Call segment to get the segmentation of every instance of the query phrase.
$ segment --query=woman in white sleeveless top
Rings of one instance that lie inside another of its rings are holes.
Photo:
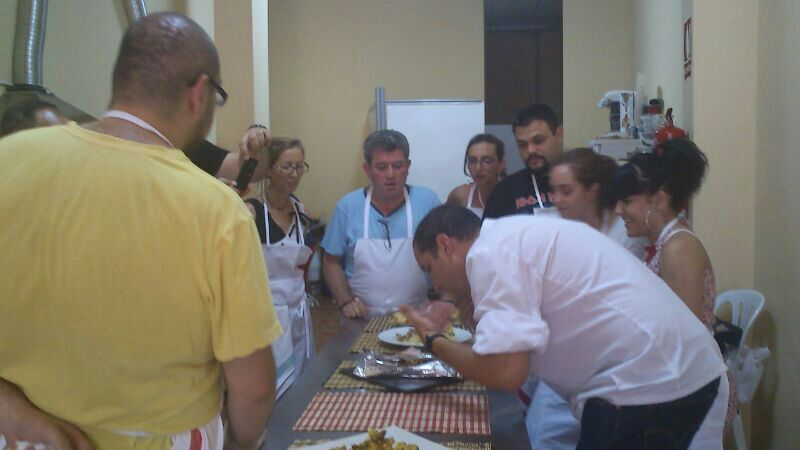
[[[663,279],[713,335],[714,316],[713,310],[716,294],[713,268],[709,257],[702,243],[692,230],[685,214],[691,199],[700,189],[708,164],[705,154],[689,139],[677,139],[656,145],[651,151],[634,155],[628,164],[621,167],[614,178],[614,187],[619,199],[616,210],[624,221],[629,236],[639,236],[647,238],[650,244],[645,260],[647,266]],[[737,410],[735,387],[729,373],[730,394],[725,417],[726,432]],[[690,448],[712,448],[712,441],[716,445],[716,436],[698,432]]]
[[[504,174],[505,167],[504,158],[504,144],[500,139],[491,134],[480,134],[473,137],[468,144],[464,160],[464,173],[473,183],[461,185],[454,189],[449,195],[446,203],[468,208],[479,217],[483,216],[484,205],[495,186]]]

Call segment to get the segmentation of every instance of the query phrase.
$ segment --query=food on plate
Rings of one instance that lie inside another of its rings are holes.
[[[370,428],[368,431],[369,438],[361,443],[352,445],[349,450],[420,450],[417,445],[401,442],[395,443],[394,438],[386,438],[386,431]],[[346,447],[342,446],[331,450],[348,450]]]
[[[392,323],[399,325],[409,325],[408,320],[405,314],[400,311],[396,311],[392,314],[391,319]],[[454,307],[450,312],[450,322],[454,323],[458,323],[460,318],[459,315],[459,311]]]
[[[398,341],[412,345],[422,345],[422,341],[420,336],[414,328],[410,328],[404,333],[398,332],[396,335]]]
[[[397,311],[392,314],[392,322],[399,325],[405,325],[409,322],[408,321],[407,317],[402,312],[398,311]]]
[[[414,328],[409,328],[405,333],[398,332],[396,335],[398,341],[411,345],[422,345],[422,337],[418,334]],[[449,339],[454,340],[456,336],[452,323],[448,323],[442,333],[445,336]]]

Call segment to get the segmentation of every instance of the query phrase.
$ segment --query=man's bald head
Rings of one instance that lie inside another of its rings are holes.
[[[219,82],[220,63],[216,49],[211,39],[199,25],[185,16],[175,13],[156,13],[142,18],[133,23],[124,35],[113,73],[112,103],[145,104],[163,114],[172,112],[177,105],[182,94],[201,74],[205,74]]]

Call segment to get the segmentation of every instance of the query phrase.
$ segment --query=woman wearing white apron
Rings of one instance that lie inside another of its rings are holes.
[[[300,267],[309,261],[313,252],[305,243],[303,221],[307,220],[302,205],[292,194],[297,187],[302,176],[310,167],[304,161],[304,150],[299,139],[275,138],[267,148],[266,165],[268,184],[261,195],[262,204],[252,199],[247,200],[254,213],[262,242],[262,250],[267,269],[273,302],[284,333],[272,346],[276,364],[276,395],[281,396],[302,371],[306,361],[314,355],[313,334],[308,300],[305,290],[304,272]]]
[[[407,235],[393,238],[389,234],[389,222],[378,220],[385,228],[385,236],[369,236],[369,216],[371,208],[372,188],[369,188],[364,203],[363,238],[356,242],[354,256],[354,272],[349,282],[353,295],[365,303],[371,316],[384,314],[396,310],[399,305],[420,303],[427,300],[428,284],[415,258],[413,251],[413,220],[411,203],[407,189],[404,189],[406,224]]]
[[[482,217],[485,203],[495,186],[504,175],[505,166],[504,157],[504,143],[492,134],[480,134],[473,137],[468,144],[464,161],[464,174],[474,182],[459,186],[450,193],[447,199],[447,203],[465,207],[475,213],[478,217]]]

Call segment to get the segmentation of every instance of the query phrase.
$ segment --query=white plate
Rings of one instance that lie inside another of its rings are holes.
[[[378,334],[378,339],[386,343],[401,346],[423,347],[425,343],[415,343],[405,342],[398,339],[397,335],[406,333],[413,327],[407,326],[403,326],[385,330]],[[470,332],[461,328],[454,327],[453,329],[455,336],[452,340],[459,342],[464,342],[469,340],[473,336]]]
[[[429,450],[448,450],[447,447],[442,446],[420,436],[416,435],[396,426],[393,425],[386,428],[386,433],[387,437],[394,438],[396,443],[401,442],[417,445],[420,449]],[[322,444],[300,447],[297,449],[310,450],[328,450],[345,445],[359,444],[368,439],[368,433],[361,433],[361,434],[326,442]]]

